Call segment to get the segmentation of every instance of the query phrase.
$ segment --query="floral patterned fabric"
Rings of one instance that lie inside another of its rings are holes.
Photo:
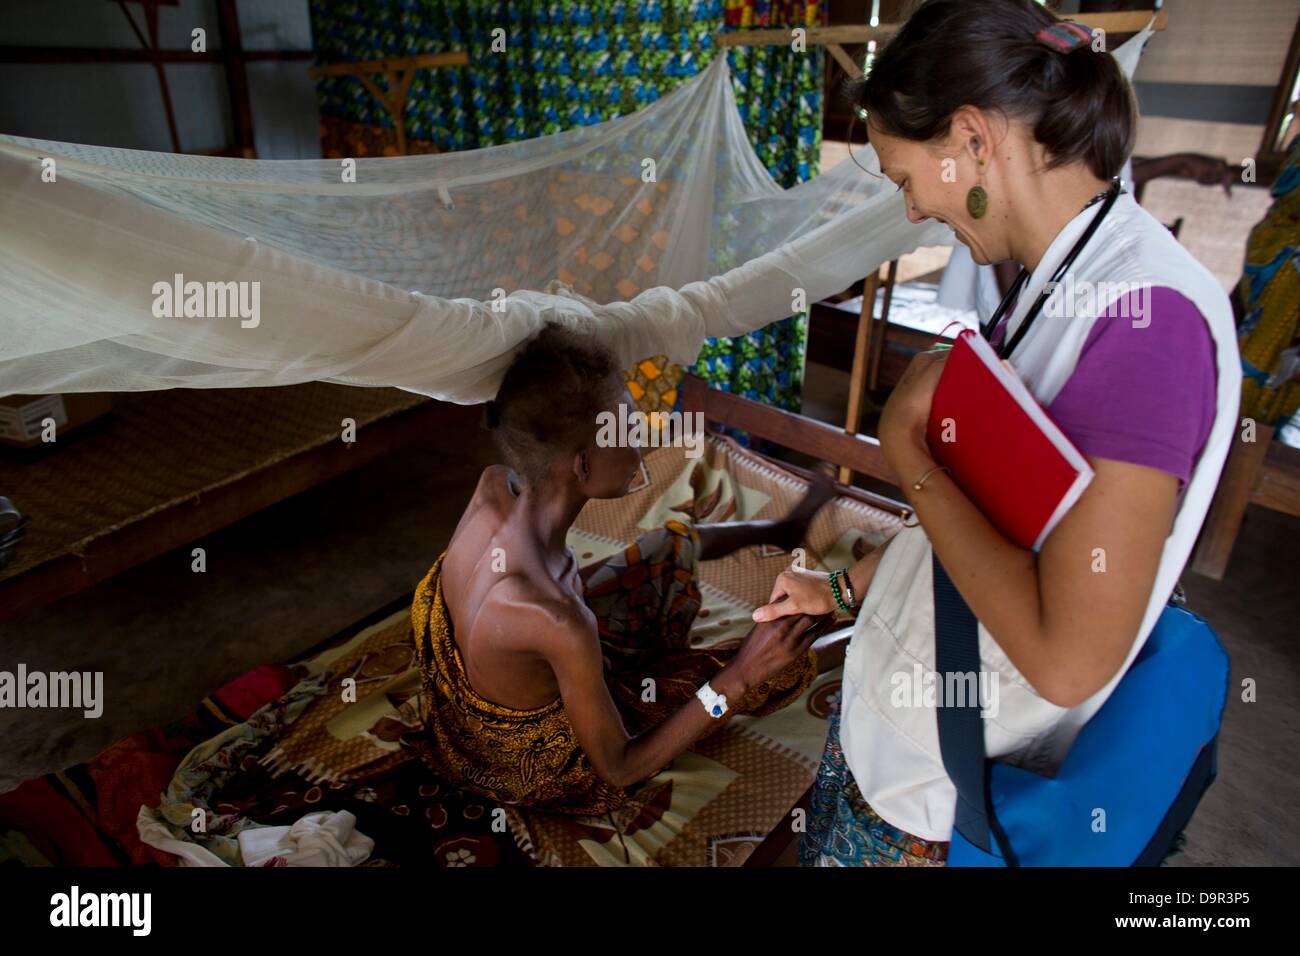
[[[799,863],[804,866],[942,866],[946,860],[948,843],[924,841],[887,823],[864,800],[844,757],[840,740],[840,713],[837,707],[830,719],[830,728],[823,757],[813,789],[808,828],[799,850]]]
[[[141,842],[137,830],[137,816],[141,804],[155,805],[185,755],[204,741],[248,719],[252,714],[282,695],[299,680],[294,670],[284,665],[264,665],[247,672],[206,697],[187,716],[163,726],[148,728],[127,736],[87,762],[25,782],[0,797],[0,863],[47,867],[106,867],[175,864],[176,858]]]
[[[160,798],[153,793],[139,821],[177,841],[196,844],[229,866],[243,865],[238,838],[241,831],[270,826],[289,826],[316,810],[347,811],[356,817],[356,829],[376,843],[364,866],[531,866],[510,836],[496,804],[438,780],[400,741],[402,733],[411,731],[412,695],[401,689],[409,658],[409,642],[399,665],[396,656],[374,652],[403,632],[381,624],[306,662],[308,676],[241,722],[198,744],[181,760]],[[299,737],[296,763],[285,751]],[[151,851],[170,865],[178,861],[165,852]],[[356,703],[347,685],[354,680]],[[279,865],[274,858],[263,865]]]
[[[404,115],[409,153],[465,150],[540,136],[632,113],[703,70],[721,51],[712,36],[717,30],[809,26],[821,23],[821,5],[815,0],[764,3],[759,0],[662,0],[575,2],[456,0],[310,0],[314,44],[320,63],[352,62],[465,49],[469,66],[419,70],[412,81]],[[755,150],[778,184],[785,189],[818,174],[823,51],[816,46],[797,53],[788,46],[727,48],[736,102]],[[807,333],[806,312],[735,339],[709,339],[692,370],[717,387],[785,408],[799,409]],[[318,80],[323,156],[395,155],[396,136],[384,108],[355,77],[323,77]],[[654,375],[639,366],[629,370],[628,381],[643,412],[675,406],[680,372],[660,356],[647,358]],[[708,270],[713,275],[735,265],[724,253]]]

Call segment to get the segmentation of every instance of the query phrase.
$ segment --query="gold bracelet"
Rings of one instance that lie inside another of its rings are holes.
[[[945,471],[951,473],[950,469],[945,466],[937,466],[925,472],[913,485],[913,488],[918,491],[922,490],[924,483],[930,476],[939,471]]]

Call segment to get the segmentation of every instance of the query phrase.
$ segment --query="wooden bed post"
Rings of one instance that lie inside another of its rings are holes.
[[[1255,442],[1245,443],[1235,440],[1228,455],[1220,481],[1193,557],[1191,569],[1195,572],[1220,581],[1224,575],[1233,545],[1273,435],[1273,428],[1259,425]]]
[[[856,335],[851,370],[848,405],[845,426],[846,433],[854,434],[860,430],[862,411],[866,398],[867,384],[868,358],[872,348],[873,334],[872,324],[874,303],[879,282],[878,270],[866,278]],[[839,481],[844,485],[852,484],[852,472],[846,465],[839,468]]]
[[[863,301],[860,311],[852,363],[848,407],[844,430],[851,435],[860,431],[863,411],[869,397],[878,388],[880,366],[887,336],[889,312],[900,260],[894,259],[888,263],[888,271],[883,284],[884,294],[880,318],[874,317],[874,302],[880,285],[880,270],[867,277],[864,283]],[[852,473],[841,467],[839,479],[845,485],[852,484]]]

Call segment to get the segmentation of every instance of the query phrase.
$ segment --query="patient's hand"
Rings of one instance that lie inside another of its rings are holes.
[[[743,693],[769,679],[803,656],[818,638],[824,635],[824,626],[830,617],[800,616],[787,617],[779,621],[758,624],[753,628],[738,652],[710,683],[730,700],[738,700]],[[732,687],[733,675],[739,684],[729,692],[726,688]]]

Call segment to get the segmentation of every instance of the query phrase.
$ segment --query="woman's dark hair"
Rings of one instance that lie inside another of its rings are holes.
[[[1037,40],[1036,33],[1057,21],[1050,12],[1033,0],[926,0],[876,58],[868,76],[848,83],[847,93],[877,127],[890,134],[914,141],[927,141],[947,135],[954,111],[967,104],[1027,122],[1035,138],[1050,154],[1048,169],[1083,160],[1097,177],[1108,180],[1119,173],[1133,146],[1137,109],[1130,84],[1116,60],[1085,43],[1063,53]]]
[[[557,325],[547,325],[523,347],[507,371],[495,399],[487,403],[483,420],[508,463],[532,487],[544,477],[550,463],[558,456],[574,454],[592,440],[597,427],[596,416],[617,398],[617,389],[622,383],[614,357],[589,336],[577,334]]]

